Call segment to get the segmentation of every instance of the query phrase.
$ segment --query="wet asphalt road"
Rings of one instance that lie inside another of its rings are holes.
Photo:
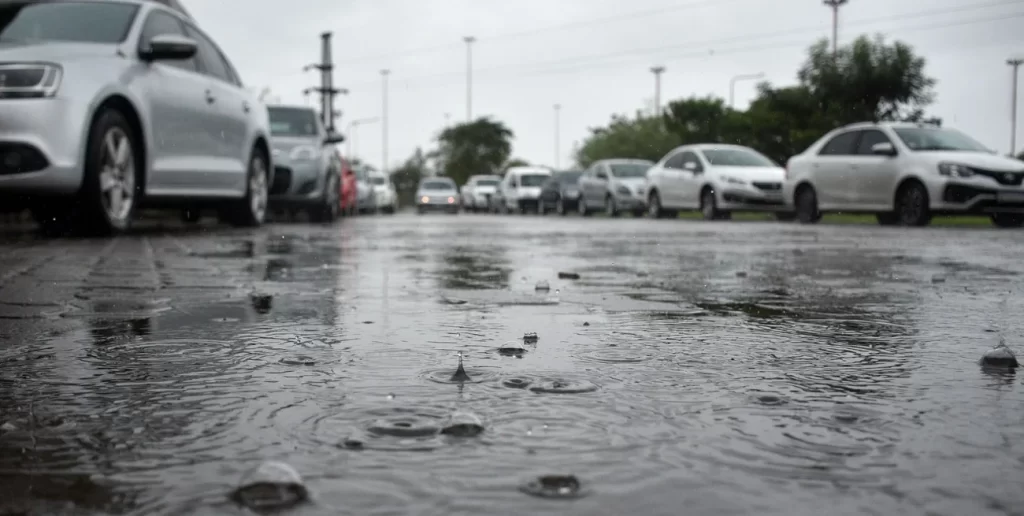
[[[986,229],[914,229],[748,223],[400,214],[343,221],[331,227],[279,223],[253,232],[224,229],[148,229],[114,240],[36,240],[17,232],[4,234],[0,260],[0,514],[68,513],[231,514],[240,511],[226,498],[245,470],[265,459],[285,460],[303,474],[315,500],[292,514],[556,514],[601,515],[758,514],[1021,514],[1024,509],[1024,383],[1020,376],[981,371],[976,360],[1000,340],[1024,350],[1023,243],[1019,233]],[[577,474],[586,495],[572,502],[531,497],[516,487],[540,474]],[[487,428],[480,436],[459,438],[435,433],[455,409],[477,413]],[[496,348],[531,331],[539,335],[521,356],[502,356]],[[470,382],[449,383],[461,350]],[[559,271],[579,273],[580,280],[558,279]],[[550,283],[548,293],[534,290],[539,280]]]

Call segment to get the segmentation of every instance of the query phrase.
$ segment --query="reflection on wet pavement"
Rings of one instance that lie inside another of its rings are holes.
[[[400,217],[345,220],[333,227],[277,225],[257,231],[155,231],[109,241],[16,239],[0,250],[0,514],[73,513],[218,514],[238,510],[229,497],[243,476],[268,461],[282,461],[300,473],[312,500],[295,514],[681,514],[844,514],[1014,514],[1024,508],[1024,390],[1012,369],[979,367],[979,358],[1000,343],[1022,350],[1022,243],[1018,232],[663,221],[471,217]]]

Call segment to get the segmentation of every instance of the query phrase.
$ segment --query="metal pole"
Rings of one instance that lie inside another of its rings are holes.
[[[1007,63],[1012,68],[1011,105],[1011,122],[1010,145],[1010,156],[1015,158],[1017,142],[1016,134],[1018,103],[1018,82],[1019,68],[1024,62],[1024,58],[1009,59]]]
[[[838,38],[838,25],[839,11],[842,6],[846,4],[850,0],[823,0],[823,4],[831,9],[833,14],[832,21],[832,50],[833,60],[835,60],[837,56],[838,46],[837,42]]]
[[[752,74],[744,74],[735,76],[730,79],[729,94],[729,107],[734,108],[735,86],[738,81],[745,80],[754,80],[764,78],[764,73],[762,72]]]
[[[555,117],[554,124],[554,140],[555,162],[555,168],[560,170],[560,113],[561,105],[556,103],[554,106],[554,113]]]
[[[386,69],[381,70],[382,80],[382,115],[381,119],[382,123],[382,160],[381,171],[387,175],[388,159],[388,78],[390,71]]]
[[[467,60],[466,64],[467,68],[467,85],[466,100],[467,122],[472,122],[472,44],[476,41],[476,37],[468,36],[463,38],[467,45]]]
[[[649,70],[655,75],[654,112],[655,116],[661,116],[661,75],[665,70],[665,66],[655,66]]]

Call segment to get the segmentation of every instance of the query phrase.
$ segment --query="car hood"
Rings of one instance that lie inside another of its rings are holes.
[[[1024,171],[1024,162],[1015,159],[993,154],[978,152],[923,151],[913,153],[918,155],[927,156],[937,162],[950,162],[983,169],[999,171],[1010,171],[1017,172]]]
[[[307,147],[317,150],[317,138],[273,137],[271,144],[273,154],[275,159],[282,159],[287,158],[294,149],[301,147]]]
[[[783,182],[785,179],[785,170],[780,167],[744,167],[714,166],[709,169],[713,175],[720,175],[727,176],[747,181],[770,182]]]
[[[48,61],[60,63],[70,60],[85,58],[108,58],[113,59],[118,58],[118,46],[111,44],[99,44],[58,42],[2,41],[0,45],[0,62],[35,61]]]
[[[635,189],[644,186],[646,182],[646,178],[640,177],[635,178],[631,177],[629,178],[615,178],[615,182],[620,185],[624,185],[632,189]]]

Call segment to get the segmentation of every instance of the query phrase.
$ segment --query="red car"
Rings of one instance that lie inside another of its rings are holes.
[[[342,158],[339,153],[338,158],[341,162],[342,176],[342,180],[340,184],[340,194],[339,198],[341,214],[347,216],[354,215],[357,211],[357,178],[348,161]]]

